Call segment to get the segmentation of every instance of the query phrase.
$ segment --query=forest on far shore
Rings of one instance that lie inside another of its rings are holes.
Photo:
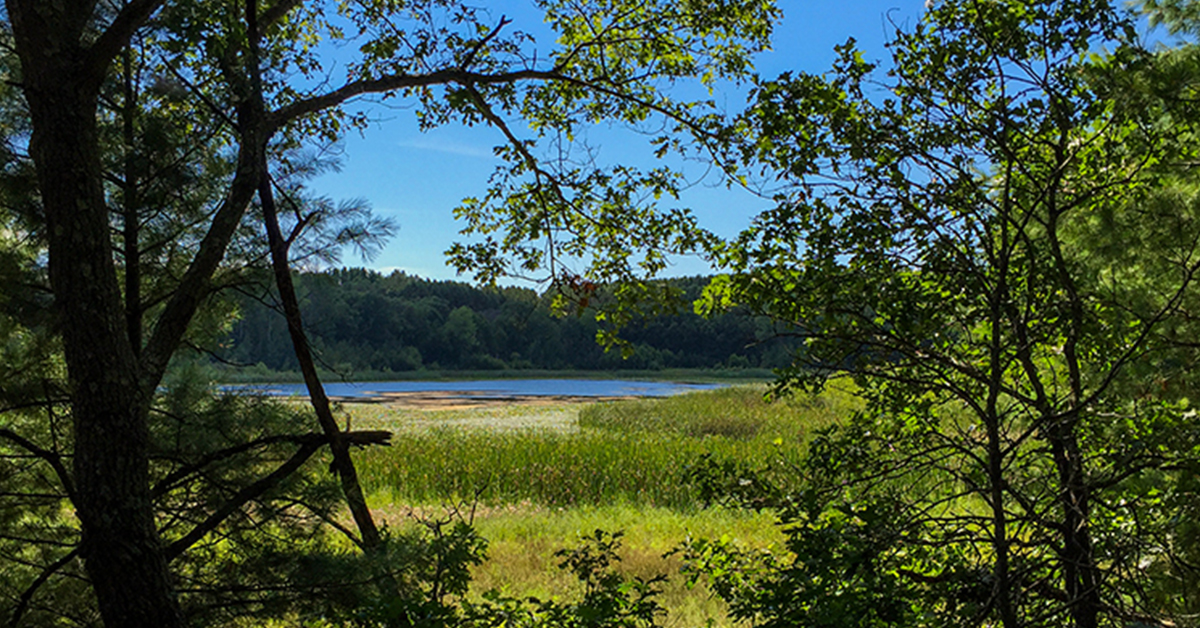
[[[553,312],[550,295],[519,287],[479,288],[463,282],[427,280],[398,271],[386,274],[363,268],[340,268],[295,275],[304,320],[313,345],[327,369],[349,372],[404,372],[426,370],[552,369],[557,370],[594,370],[686,368],[778,368],[789,364],[797,341],[778,334],[769,319],[751,316],[737,310],[706,318],[684,308],[671,315],[634,321],[621,331],[621,337],[630,343],[627,350],[606,350],[596,342],[599,326],[592,311],[561,315]],[[277,371],[295,371],[298,366],[285,321],[271,296],[245,291],[235,304],[240,314],[215,355],[220,361]],[[667,280],[690,302],[695,300],[709,279],[702,277]]]

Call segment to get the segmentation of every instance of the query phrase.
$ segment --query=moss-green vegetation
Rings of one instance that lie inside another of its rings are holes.
[[[404,429],[391,447],[366,451],[359,457],[365,489],[398,502],[422,504],[469,499],[491,505],[526,502],[553,507],[631,504],[689,510],[702,506],[689,473],[705,453],[719,460],[796,459],[810,431],[849,411],[849,401],[831,393],[821,397],[764,402],[765,387],[739,387],[669,398],[613,402],[587,406],[578,411],[578,423],[572,420],[575,409],[562,407],[424,413],[416,411],[395,414],[391,427]],[[351,407],[356,425],[387,426],[386,409]],[[525,426],[530,429],[474,429],[480,427],[511,428]]]
[[[489,541],[488,561],[473,570],[472,597],[493,589],[510,596],[567,597],[578,594],[579,582],[557,568],[553,553],[598,528],[625,531],[620,571],[632,576],[672,575],[661,595],[669,626],[730,625],[724,605],[703,586],[688,589],[679,575],[680,558],[666,555],[688,538],[727,538],[749,547],[770,548],[783,540],[773,515],[706,505],[689,474],[703,455],[753,464],[782,457],[796,461],[813,431],[855,411],[851,397],[833,387],[821,396],[764,401],[765,386],[735,387],[668,398],[612,402],[588,405],[522,406],[429,412],[370,405],[348,405],[342,409],[357,428],[388,428],[398,432],[391,447],[368,450],[358,455],[361,477],[377,510],[392,527],[400,528],[419,518],[438,517],[449,504],[465,502],[481,535]]]
[[[609,432],[634,434],[647,432],[677,434],[694,438],[717,437],[739,440],[757,440],[763,437],[802,441],[806,432],[829,424],[854,409],[855,403],[850,396],[835,388],[820,396],[784,397],[769,403],[763,398],[767,391],[766,386],[744,386],[719,389],[701,394],[683,395],[660,399],[646,399],[589,405],[580,411],[579,425],[584,428],[598,428]]]

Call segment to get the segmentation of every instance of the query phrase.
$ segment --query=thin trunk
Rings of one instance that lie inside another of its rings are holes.
[[[1083,460],[1074,431],[1078,419],[1073,411],[1070,416],[1059,419],[1059,424],[1052,428],[1053,434],[1049,440],[1057,469],[1061,495],[1063,545],[1061,555],[1069,611],[1075,628],[1096,628],[1099,624],[1099,611],[1102,606],[1099,588],[1099,581],[1089,526],[1090,494],[1084,478]]]
[[[1062,518],[1063,545],[1061,553],[1068,607],[1075,628],[1097,628],[1102,604],[1099,588],[1099,578],[1090,531],[1090,490],[1087,484],[1083,458],[1078,443],[1078,430],[1084,383],[1078,348],[1085,326],[1083,301],[1061,246],[1057,228],[1060,215],[1056,195],[1051,193],[1048,203],[1047,235],[1055,268],[1069,303],[1069,325],[1063,345],[1063,358],[1067,365],[1070,390],[1068,410],[1055,417],[1047,417],[1050,421],[1048,440],[1058,473]],[[1058,148],[1058,163],[1067,163],[1069,156],[1067,149],[1068,134],[1064,133]],[[1060,188],[1060,182],[1056,180],[1048,187],[1052,192]]]
[[[987,471],[993,531],[992,547],[995,554],[993,595],[1004,628],[1017,628],[1021,625],[1013,603],[1013,589],[1010,568],[1010,545],[1007,535],[1008,522],[1005,507],[1002,428],[998,405],[1004,369],[1004,304],[1008,296],[1008,278],[1011,247],[1008,222],[1001,220],[1000,225],[1000,242],[997,264],[997,284],[989,298],[989,313],[992,325],[989,347],[989,364],[990,374],[985,413],[987,444]]]
[[[360,533],[364,548],[369,551],[382,546],[382,539],[366,501],[343,433],[338,427],[316,368],[305,332],[288,261],[288,244],[281,233],[269,177],[264,175],[259,190],[271,252],[273,270],[294,350],[314,409],[322,429],[329,439],[334,468],[338,475],[350,510]]]
[[[358,528],[363,549],[369,554],[383,550],[383,540],[363,493],[344,433],[338,427],[316,368],[305,332],[292,278],[288,257],[290,245],[281,232],[266,156],[266,143],[262,142],[258,156],[260,172],[258,192],[264,216],[273,270],[294,350],[309,394],[310,400],[322,429],[329,440],[334,469],[338,475],[348,507]],[[249,50],[250,105],[260,110],[265,108],[259,67],[257,13],[257,0],[246,0],[246,14]],[[381,574],[381,587],[388,592],[387,574]]]

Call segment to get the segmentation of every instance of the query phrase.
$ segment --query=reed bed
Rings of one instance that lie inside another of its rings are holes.
[[[553,507],[600,506],[624,504],[681,509],[703,508],[690,473],[705,454],[716,460],[761,461],[798,458],[811,432],[849,410],[847,403],[832,395],[764,403],[762,387],[736,387],[669,398],[592,404],[579,409],[578,428],[568,422],[559,428],[479,429],[487,423],[477,420],[466,426],[441,420],[432,427],[413,429],[413,422],[406,422],[389,448],[376,448],[358,456],[365,489],[390,501],[411,504],[474,501],[491,505],[524,502]]]
[[[798,395],[766,400],[768,389],[764,384],[723,388],[704,392],[657,399],[645,399],[595,404],[584,407],[579,414],[579,427],[631,433],[657,432],[674,433],[696,438],[715,436],[747,440],[762,436],[774,439],[784,436],[797,436],[803,441],[811,431],[830,424],[854,411],[858,405],[848,391],[833,387],[820,395]]]
[[[393,501],[409,503],[437,503],[464,500],[493,504],[527,501],[546,506],[561,507],[633,504],[687,509],[696,507],[696,491],[689,479],[689,470],[702,455],[750,460],[787,453],[778,445],[760,440],[746,441],[716,437],[699,439],[673,434],[633,434],[599,431],[567,433],[544,430],[494,432],[455,428],[441,428],[425,432],[399,435],[391,447],[360,455],[365,488],[372,493],[389,495]]]
[[[691,473],[705,456],[752,466],[785,460],[797,462],[813,432],[855,411],[851,395],[831,389],[816,397],[797,397],[766,403],[764,386],[742,386],[675,397],[583,405],[519,406],[433,411],[351,404],[342,408],[356,428],[389,429],[397,433],[390,448],[373,448],[356,455],[362,481],[383,519],[391,526],[415,525],[412,519],[437,515],[462,505],[489,544],[488,559],[473,570],[472,598],[490,589],[510,595],[568,598],[581,595],[579,583],[556,567],[555,551],[597,528],[626,532],[619,571],[640,577],[669,574],[660,599],[669,612],[664,625],[734,628],[725,607],[703,584],[689,589],[679,575],[679,557],[669,553],[688,537],[731,538],[748,547],[769,550],[783,541],[772,513],[707,506]]]

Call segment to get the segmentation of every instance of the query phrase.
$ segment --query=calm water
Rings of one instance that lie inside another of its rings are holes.
[[[362,398],[387,393],[437,392],[459,392],[464,396],[476,397],[543,396],[577,396],[592,397],[625,396],[661,397],[689,392],[719,388],[722,384],[691,384],[650,381],[573,379],[521,379],[515,380],[480,380],[449,382],[435,381],[325,383],[326,394],[333,397]],[[224,387],[228,390],[246,389],[278,396],[307,395],[304,384],[264,384],[260,385],[232,385]]]

